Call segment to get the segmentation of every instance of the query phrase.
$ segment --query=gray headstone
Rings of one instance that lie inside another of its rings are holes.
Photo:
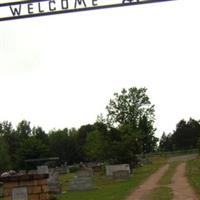
[[[125,170],[121,170],[113,172],[113,178],[116,179],[126,179],[130,178],[130,174],[129,171]]]
[[[37,166],[37,173],[40,174],[49,174],[49,171],[48,166],[44,165],[42,166]]]
[[[47,180],[48,185],[49,189],[49,192],[52,193],[61,193],[61,184],[59,182],[59,173],[54,169],[50,169],[49,172],[49,178]]]
[[[106,175],[109,176],[113,176],[113,172],[119,171],[123,170],[122,171],[124,170],[129,172],[130,175],[130,168],[129,164],[119,164],[117,165],[107,165],[106,168]]]
[[[94,188],[94,184],[92,180],[93,173],[92,169],[83,169],[78,171],[77,170],[75,178],[70,182],[69,186],[69,190],[74,191],[79,191],[90,190]]]
[[[13,188],[12,191],[12,200],[28,200],[28,195],[27,188],[25,187],[20,187],[16,188]]]
[[[76,176],[79,177],[92,177],[93,175],[93,170],[91,169],[80,169],[82,170],[78,170],[76,173]]]
[[[69,190],[74,191],[81,191],[90,190],[94,188],[94,185],[91,177],[79,177],[75,178],[72,182],[71,180],[69,187]]]

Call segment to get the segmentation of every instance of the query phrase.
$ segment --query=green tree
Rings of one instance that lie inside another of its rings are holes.
[[[54,130],[49,133],[49,147],[50,155],[52,156],[59,157],[60,163],[69,162],[67,163],[71,164],[80,160],[78,158],[79,151],[78,153],[77,136],[77,132],[75,129],[71,129],[69,130],[66,128],[62,130]]]
[[[163,133],[159,142],[159,150],[161,151],[165,151],[163,152],[167,151],[171,151],[176,150],[172,148],[176,145],[173,145],[172,135],[171,134],[165,135],[167,134]]]
[[[7,146],[8,152],[10,158],[10,162],[11,168],[14,168],[16,164],[16,157],[17,151],[20,145],[20,140],[13,127],[11,122],[6,121],[2,121],[4,122],[0,123],[0,135],[2,136],[6,146]]]
[[[3,139],[4,138],[0,136],[0,173],[4,171],[8,171],[6,170],[10,169],[11,165],[10,164],[10,158],[8,150],[8,146]]]
[[[88,159],[90,160],[97,161],[101,161],[105,159],[105,147],[106,143],[105,139],[100,131],[96,130],[90,132],[87,137],[85,147],[84,145],[84,150]]]
[[[78,160],[83,161],[87,161],[87,155],[85,153],[84,146],[85,146],[88,135],[90,133],[95,130],[95,127],[93,125],[89,124],[85,125],[84,125],[79,128],[77,134],[77,149],[78,147],[77,152]]]
[[[154,151],[157,145],[158,139],[154,136],[155,130],[153,126],[155,114],[154,116],[154,105],[152,105],[149,98],[146,93],[148,89],[144,88],[140,88],[132,87],[127,90],[123,88],[120,94],[116,93],[114,95],[114,99],[111,99],[108,106],[106,108],[108,113],[107,116],[107,121],[110,126],[119,128],[124,127],[128,127],[133,130],[128,132],[134,135],[140,134],[140,136],[137,143],[141,145],[141,153],[146,153]],[[136,136],[133,136],[133,138],[137,138]]]
[[[158,138],[157,138],[154,136],[155,130],[154,126],[153,128],[153,123],[152,121],[148,121],[146,117],[147,116],[143,116],[140,120],[139,123],[138,128],[141,132],[142,149],[143,154],[144,153],[147,153],[155,151],[156,145],[157,147]]]
[[[42,143],[47,144],[48,144],[48,136],[42,128],[43,127],[33,127],[32,131],[32,135],[37,139],[41,141]]]
[[[140,120],[141,119],[145,116],[148,122],[153,122],[154,120],[154,105],[151,105],[149,98],[146,93],[147,89],[145,88],[141,88],[137,89],[136,87],[133,87],[127,90],[122,88],[121,94],[115,93],[114,94],[114,99],[111,99],[108,106],[106,108],[108,112],[107,116],[107,120],[110,125],[113,126],[118,126],[126,124],[131,124],[135,126],[136,127],[138,127]]]
[[[18,123],[17,127],[16,132],[18,135],[21,141],[22,140],[28,139],[29,135],[30,137],[31,135],[32,130],[30,126],[30,122],[25,120],[22,120],[22,121]]]
[[[177,124],[176,129],[173,134],[172,136],[174,144],[175,144],[177,149],[180,150],[184,150],[189,149],[196,148],[198,139],[200,138],[200,122],[195,120],[191,118],[190,118],[188,122],[187,122],[184,120],[182,120]]]
[[[34,164],[29,165],[24,162],[25,160],[29,159],[33,159],[45,157],[48,155],[48,149],[46,145],[44,144],[39,140],[34,137],[29,137],[29,138],[25,140],[22,142],[20,147],[17,153],[18,163],[18,165],[17,166],[21,168],[26,168],[26,167],[30,168],[34,168],[35,167]]]

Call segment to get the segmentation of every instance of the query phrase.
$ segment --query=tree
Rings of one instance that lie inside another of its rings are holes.
[[[24,161],[28,159],[34,159],[46,157],[48,154],[48,149],[46,145],[44,144],[39,140],[34,137],[29,137],[29,138],[25,140],[22,142],[20,147],[17,153],[17,158],[18,163],[17,167],[24,168],[26,167],[31,168],[36,167],[32,165],[26,165]]]
[[[33,127],[32,131],[32,135],[37,139],[41,141],[42,143],[47,144],[48,144],[48,136],[42,128],[43,127]]]
[[[110,125],[113,126],[113,125],[118,126],[126,124],[131,124],[135,126],[136,127],[138,127],[140,119],[141,119],[145,116],[148,122],[153,122],[154,120],[154,105],[151,105],[149,98],[146,94],[147,89],[145,88],[141,88],[137,89],[136,87],[133,87],[127,90],[122,88],[121,94],[115,93],[114,94],[114,99],[111,99],[108,106],[106,108],[108,112],[107,116],[107,120]]]
[[[0,137],[0,160],[1,158],[0,163],[0,175],[1,173],[1,172],[6,171],[11,167],[10,162],[10,158],[8,150],[8,146],[3,139],[3,137]]]
[[[165,135],[167,134],[163,134],[160,141],[159,148],[162,151],[184,150],[198,148],[200,135],[200,121],[195,120],[191,118],[187,121],[183,119],[178,122],[176,126],[176,130],[171,134]]]
[[[77,153],[78,159],[81,161],[86,161],[87,159],[87,155],[85,153],[84,147],[86,143],[87,137],[89,133],[95,130],[95,127],[93,125],[89,124],[81,126],[78,130],[77,137],[77,148],[78,146]]]
[[[138,140],[142,146],[141,153],[148,153],[154,151],[157,144],[158,139],[154,135],[155,130],[153,126],[154,120],[154,105],[151,105],[149,98],[146,93],[147,89],[145,88],[140,88],[132,87],[127,90],[123,88],[120,94],[116,93],[114,95],[114,99],[111,99],[108,106],[106,108],[108,112],[107,116],[107,120],[108,124],[112,127],[118,127],[118,128],[122,127],[127,126],[133,130],[128,132],[136,135],[140,132],[140,140]]]
[[[191,118],[190,118],[188,122],[187,122],[184,120],[182,120],[177,124],[176,129],[173,134],[172,136],[177,149],[180,150],[184,150],[189,149],[196,148],[198,139],[200,138],[200,122],[195,120]]]
[[[0,123],[0,134],[2,137],[7,149],[9,155],[10,165],[12,169],[15,166],[16,162],[16,153],[20,145],[20,139],[16,133],[16,132],[13,128],[12,123],[7,121],[2,121],[4,122]]]
[[[155,151],[155,147],[157,146],[158,138],[157,139],[154,135],[155,129],[153,126],[153,124],[152,122],[147,120],[146,116],[145,115],[140,119],[139,123],[138,128],[141,132],[142,149],[142,152],[145,153],[149,153]]]
[[[101,161],[105,159],[105,146],[106,142],[104,138],[102,133],[100,131],[96,130],[93,131],[89,133],[91,134],[88,134],[85,146],[84,145],[84,149],[85,153],[89,160],[97,161]]]
[[[57,157],[59,157],[60,163],[62,163],[66,162],[70,164],[77,162],[78,153],[77,136],[77,131],[74,129],[69,130],[66,128],[62,130],[54,130],[49,133],[49,146],[50,156]]]
[[[174,145],[173,144],[172,135],[170,134],[166,135],[164,132],[163,135],[161,137],[159,144],[159,150],[161,151],[165,151],[163,152],[168,151],[172,151],[175,149],[172,149],[176,146]]]
[[[21,140],[25,140],[26,139],[30,136],[31,136],[31,134],[32,130],[30,126],[30,122],[25,120],[22,120],[17,126],[16,133],[17,133]]]

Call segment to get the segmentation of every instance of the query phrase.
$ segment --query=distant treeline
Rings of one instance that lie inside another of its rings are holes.
[[[67,162],[69,164],[92,161],[105,162],[113,164],[122,163],[129,163],[133,168],[137,163],[137,154],[146,154],[151,152],[155,152],[159,150],[165,151],[191,149],[196,147],[200,134],[200,127],[199,122],[191,119],[187,124],[183,119],[178,125],[173,134],[167,135],[163,134],[158,148],[158,138],[154,137],[155,132],[154,123],[154,105],[152,105],[146,93],[147,89],[134,87],[127,90],[123,89],[120,93],[115,93],[106,108],[107,114],[104,118],[102,115],[98,116],[95,123],[84,125],[77,129],[73,128],[55,129],[45,133],[42,127],[31,127],[30,122],[25,120],[19,122],[17,126],[13,127],[12,122],[4,121],[0,123],[0,172],[11,169],[19,169],[34,168],[36,164],[32,164],[28,165],[24,160],[31,159],[49,157],[60,157],[58,165]]]
[[[159,145],[159,149],[162,151],[171,151],[196,149],[197,147],[199,150],[200,144],[200,121],[193,119],[192,118],[187,121],[183,120],[182,120],[177,124],[176,129],[171,135],[171,133],[167,134],[163,133],[162,137],[161,137]]]

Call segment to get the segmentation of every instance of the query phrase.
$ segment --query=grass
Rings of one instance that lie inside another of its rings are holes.
[[[197,194],[199,197],[200,199],[200,158],[197,159],[188,161],[187,164],[187,170],[186,174],[191,185],[195,190]]]
[[[160,185],[167,185],[171,183],[171,180],[174,174],[178,164],[180,163],[178,162],[174,162],[170,163],[168,170],[166,172],[161,178],[159,182]]]
[[[169,200],[173,199],[173,193],[172,189],[166,186],[163,186],[155,188],[155,190],[153,190],[151,194],[150,194],[146,200]]]
[[[153,164],[144,165],[143,167],[138,168],[134,171],[132,176],[129,180],[123,181],[114,181],[113,179],[103,176],[99,176],[94,178],[96,189],[90,191],[78,192],[73,192],[67,191],[67,186],[72,178],[73,178],[73,174],[68,174],[61,177],[61,182],[63,187],[63,191],[65,191],[65,193],[57,196],[57,200],[97,200],[122,200],[126,198],[126,196],[140,184],[148,177],[160,167],[164,164],[164,160],[159,158],[160,159],[154,160]]]

